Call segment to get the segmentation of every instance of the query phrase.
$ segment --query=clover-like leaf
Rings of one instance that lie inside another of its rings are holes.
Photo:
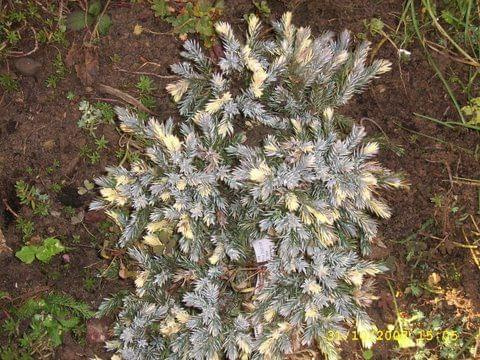
[[[99,18],[98,21],[98,30],[101,35],[105,35],[109,33],[108,32],[112,24],[112,21],[109,15],[105,14]]]
[[[67,18],[67,28],[74,31],[79,31],[93,24],[94,19],[91,14],[86,14],[82,11],[73,11]]]
[[[36,254],[37,259],[43,262],[48,262],[53,256],[62,252],[66,249],[65,248],[57,238],[53,237],[48,237],[50,238],[45,239],[42,246],[38,247],[38,250]]]
[[[100,0],[95,0],[90,3],[88,9],[88,13],[95,17],[99,15],[102,9],[102,8]]]
[[[38,249],[38,247],[36,246],[30,245],[28,246],[24,246],[15,254],[17,258],[19,258],[23,263],[30,264],[34,261],[36,253]]]

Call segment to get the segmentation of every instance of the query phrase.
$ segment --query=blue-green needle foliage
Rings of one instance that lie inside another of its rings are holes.
[[[263,39],[259,21],[254,15],[249,18],[245,44],[237,39],[227,23],[218,23],[216,29],[223,41],[223,56],[216,67],[195,42],[186,42],[182,56],[188,60],[171,68],[182,78],[167,87],[185,120],[177,129],[170,119],[162,123],[155,119],[144,121],[125,109],[117,109],[122,128],[145,145],[145,157],[127,167],[109,168],[107,176],[97,179],[102,197],[91,205],[95,209],[105,209],[123,230],[118,245],[127,248],[140,267],[136,280],[136,294],[112,297],[101,306],[100,316],[121,307],[115,329],[116,339],[107,346],[125,359],[282,359],[306,349],[322,353],[329,359],[338,359],[338,340],[354,324],[365,348],[373,345],[375,326],[364,309],[374,300],[372,276],[387,270],[381,265],[364,259],[377,232],[376,217],[390,218],[390,209],[377,195],[381,188],[400,188],[403,182],[373,160],[378,150],[377,143],[364,141],[365,130],[355,125],[346,137],[337,132],[335,108],[344,104],[373,78],[389,69],[389,63],[381,59],[365,66],[369,44],[362,44],[353,52],[349,50],[349,35],[344,31],[337,40],[330,32],[313,39],[308,28],[297,28],[291,24],[291,14],[287,13],[273,27],[275,35]],[[260,144],[246,145],[246,122],[270,127],[271,131]]]

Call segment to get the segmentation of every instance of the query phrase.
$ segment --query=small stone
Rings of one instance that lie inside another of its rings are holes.
[[[62,257],[63,262],[68,263],[70,263],[71,259],[69,254],[63,254]]]
[[[35,76],[42,66],[43,65],[39,62],[30,58],[26,57],[22,58],[18,58],[14,63],[15,68],[23,75],[30,76]]]

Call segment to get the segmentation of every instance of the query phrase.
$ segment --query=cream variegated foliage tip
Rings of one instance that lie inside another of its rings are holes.
[[[318,41],[312,36],[310,27],[297,27],[292,24],[292,13],[285,13],[280,21],[273,24],[275,35],[266,38],[261,30],[261,21],[254,15],[250,15],[247,20],[248,27],[244,42],[236,36],[231,26],[225,22],[217,22],[215,29],[222,39],[223,53],[219,61],[219,68],[192,60],[197,54],[198,46],[194,41],[187,41],[185,48],[188,61],[175,65],[174,70],[182,79],[168,85],[167,89],[179,106],[180,113],[187,116],[198,123],[198,114],[205,111],[221,119],[229,118],[229,122],[223,121],[216,125],[222,127],[222,136],[233,135],[231,123],[239,115],[246,120],[277,128],[294,125],[279,121],[284,117],[290,117],[294,111],[298,114],[309,114],[309,119],[315,118],[314,114],[321,114],[325,109],[334,108],[344,104],[356,93],[361,91],[368,82],[391,69],[391,63],[386,60],[375,60],[371,65],[367,65],[368,43],[364,42],[354,51],[349,49],[350,36],[345,31],[335,40],[332,35],[323,35],[322,41]],[[230,106],[220,109],[223,102],[219,89],[231,95]],[[312,121],[302,118],[296,121]],[[246,88],[234,89],[242,86]]]
[[[189,85],[189,81],[185,79],[181,79],[174,83],[168,84],[166,88],[168,92],[173,98],[175,102],[179,102],[180,101],[182,97],[188,89]]]

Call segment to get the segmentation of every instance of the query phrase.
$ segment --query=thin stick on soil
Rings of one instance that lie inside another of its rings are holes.
[[[7,57],[13,57],[17,58],[29,56],[30,55],[37,51],[39,47],[38,42],[36,30],[32,27],[31,28],[31,29],[34,34],[34,36],[35,44],[33,49],[26,53],[20,52],[10,51],[7,55]]]
[[[16,300],[20,300],[24,301],[26,299],[31,298],[39,294],[40,293],[45,292],[50,290],[50,286],[42,286],[29,292],[23,294],[10,300],[11,303],[18,301]]]
[[[471,155],[475,155],[474,151],[467,149],[452,143],[443,140],[423,133],[410,129],[407,128],[402,125],[399,122],[395,121],[393,122],[400,128],[404,130],[412,133],[432,140],[458,149],[463,151]]]
[[[11,213],[15,218],[18,218],[19,216],[9,205],[6,199],[2,199],[4,205],[7,211]]]
[[[161,75],[154,73],[150,72],[132,71],[116,67],[115,66],[115,70],[122,72],[140,75],[144,75],[151,76],[163,79],[172,79],[179,78],[178,76],[172,75]]]
[[[111,1],[112,0],[107,0],[107,1],[101,13],[98,17],[96,23],[92,32],[92,36],[90,40],[91,41],[94,39],[92,38],[98,35],[98,28],[100,21],[103,17]]]

